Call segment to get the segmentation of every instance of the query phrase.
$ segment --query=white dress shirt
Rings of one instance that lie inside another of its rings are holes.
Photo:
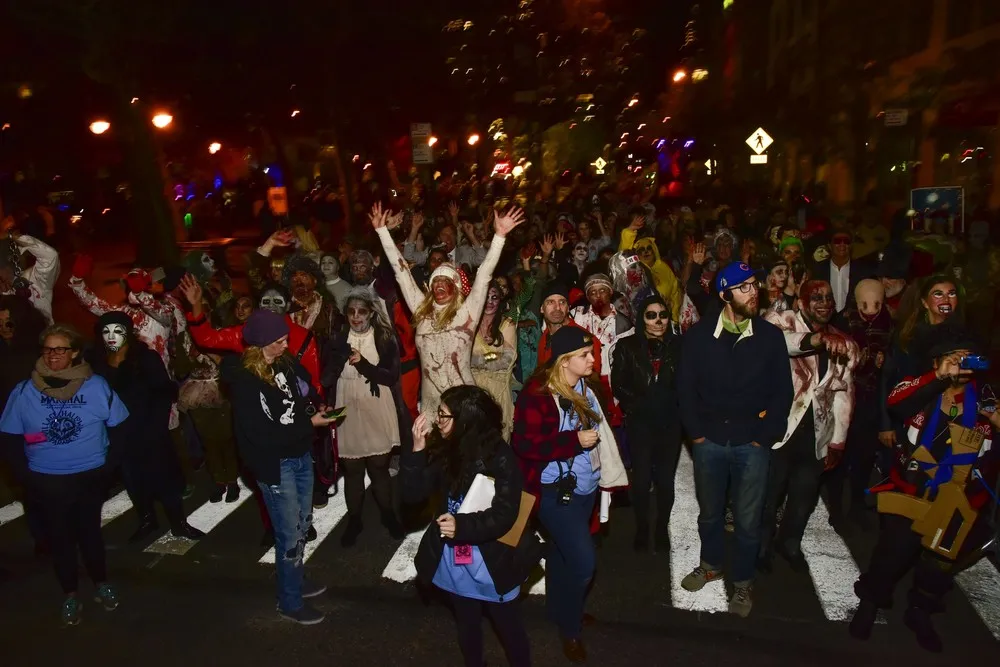
[[[842,312],[846,307],[850,289],[850,274],[851,262],[849,261],[841,267],[837,267],[835,263],[831,259],[830,281],[836,307],[838,313]]]

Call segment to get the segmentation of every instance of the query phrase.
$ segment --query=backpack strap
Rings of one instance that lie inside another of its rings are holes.
[[[309,329],[301,347],[297,353],[296,358],[300,363],[309,345],[312,341],[314,337],[314,333]]]

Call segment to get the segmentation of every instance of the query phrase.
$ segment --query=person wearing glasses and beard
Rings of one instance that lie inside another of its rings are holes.
[[[669,553],[668,523],[674,499],[674,481],[681,448],[681,428],[676,382],[676,376],[680,355],[680,338],[671,329],[671,309],[659,295],[647,297],[640,305],[635,334],[621,340],[615,349],[611,375],[612,388],[625,416],[632,467],[631,494],[637,525],[634,547],[637,552],[649,549],[650,526],[649,507],[650,484],[655,482],[657,504],[654,545],[658,552]]]
[[[698,520],[701,543],[701,563],[681,581],[686,591],[699,591],[708,583],[722,581],[725,556],[725,513],[727,496],[731,497],[734,516],[735,546],[729,574],[735,589],[728,610],[746,618],[752,609],[752,588],[760,540],[760,524],[766,492],[771,445],[783,440],[794,391],[785,340],[779,329],[758,316],[758,284],[753,270],[743,262],[734,262],[720,269],[716,277],[715,290],[724,307],[718,317],[703,319],[689,329],[683,337],[684,352],[679,363],[678,384],[682,423],[693,444],[692,455],[700,513]]]

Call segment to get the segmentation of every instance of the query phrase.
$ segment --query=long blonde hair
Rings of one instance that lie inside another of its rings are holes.
[[[268,384],[276,387],[274,368],[265,359],[262,347],[250,347],[246,348],[242,355],[242,362],[245,369],[258,378]]]
[[[423,300],[416,310],[413,315],[412,324],[415,329],[424,319],[433,319],[432,327],[438,331],[445,329],[452,321],[464,302],[464,298],[459,285],[456,285],[456,295],[453,301],[441,309],[435,316],[434,311],[435,303],[432,290],[427,291]]]
[[[561,355],[549,366],[544,366],[536,371],[535,377],[544,381],[546,386],[552,394],[571,403],[572,409],[580,418],[581,426],[584,430],[594,428],[601,420],[600,414],[592,408],[590,402],[585,394],[578,393],[564,378],[562,364],[582,350],[587,350],[591,348],[581,348],[581,349]],[[585,388],[595,392],[595,396],[599,396],[596,391],[596,386],[593,375],[585,379]]]

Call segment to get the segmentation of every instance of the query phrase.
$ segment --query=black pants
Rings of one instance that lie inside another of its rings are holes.
[[[509,664],[513,667],[527,667],[531,665],[530,644],[522,619],[519,599],[504,603],[493,603],[467,598],[451,593],[450,597],[454,608],[458,632],[458,639],[466,667],[482,667],[484,663],[482,623],[483,609],[487,611],[506,653]]]
[[[391,494],[391,481],[389,471],[390,453],[381,455],[371,456],[359,459],[341,459],[341,463],[344,473],[344,487],[346,504],[350,518],[360,518],[365,495],[364,477],[366,470],[371,481],[372,492],[378,505],[383,512],[388,512],[392,510]]]
[[[811,408],[786,443],[772,453],[762,525],[760,554],[767,555],[775,544],[784,549],[788,554],[797,555],[801,553],[801,542],[806,526],[819,498],[820,483],[824,468],[824,461],[816,458],[814,422]],[[780,528],[775,536],[777,510],[786,494],[785,510]]]
[[[860,599],[872,603],[881,608],[892,607],[894,589],[899,581],[910,569],[914,570],[913,582],[908,594],[908,604],[925,610],[929,613],[943,611],[943,596],[953,587],[952,563],[925,550],[921,544],[921,536],[911,530],[912,520],[905,517],[882,514],[879,538],[867,570],[855,585],[855,591]],[[966,545],[975,543],[971,534]]]
[[[666,418],[653,424],[634,419],[627,420],[627,432],[631,456],[632,469],[631,496],[636,518],[637,531],[648,531],[649,524],[650,490],[651,481],[656,486],[656,538],[667,538],[670,515],[674,501],[674,485],[681,447],[680,421],[676,418]]]
[[[131,452],[122,459],[122,476],[129,496],[141,520],[155,518],[154,502],[158,500],[163,505],[164,511],[172,528],[177,528],[185,522],[182,499],[184,480],[177,457],[168,439],[161,442],[153,443],[139,451]]]
[[[879,427],[875,399],[859,397],[856,403],[856,407],[849,429],[844,457],[840,464],[826,475],[826,486],[829,496],[830,504],[829,509],[831,517],[835,519],[842,515],[844,485],[849,484],[851,511],[857,511],[865,508],[866,489],[870,486],[871,476],[881,444],[878,440]]]
[[[30,492],[37,502],[45,523],[47,535],[51,548],[55,572],[64,593],[76,593],[78,586],[78,548],[89,577],[97,584],[104,583],[107,579],[104,542],[101,531],[101,513],[107,485],[105,469],[99,468],[88,471],[66,475],[30,473]]]

